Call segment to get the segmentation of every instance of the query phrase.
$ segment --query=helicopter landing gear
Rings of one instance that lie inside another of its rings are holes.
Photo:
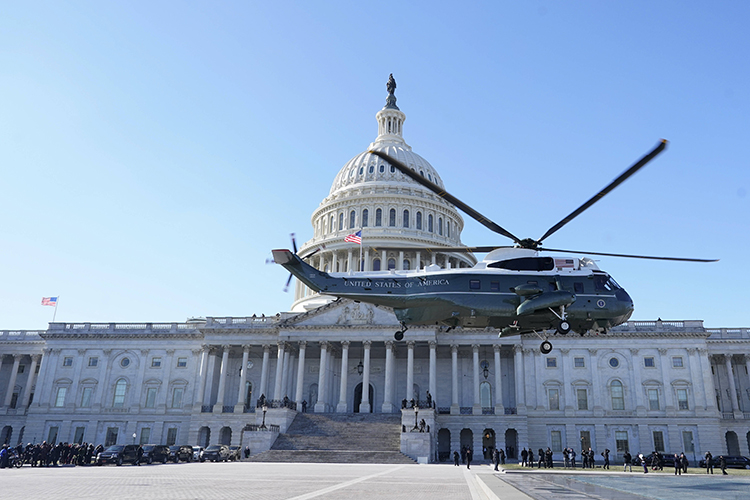
[[[556,328],[557,333],[562,334],[560,335],[565,335],[570,332],[571,328],[570,324],[567,320],[563,319],[558,324]]]
[[[405,331],[409,330],[408,329],[408,328],[404,322],[401,322],[401,330],[395,332],[394,337],[395,340],[399,341],[403,340]]]
[[[548,354],[552,351],[553,347],[551,343],[547,340],[543,341],[540,347],[540,350],[542,354]]]

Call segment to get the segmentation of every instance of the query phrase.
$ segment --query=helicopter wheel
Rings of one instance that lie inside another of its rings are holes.
[[[396,331],[394,335],[395,340],[399,341],[403,340],[404,336],[404,332],[402,331]]]
[[[553,347],[551,343],[549,341],[545,340],[546,341],[543,341],[540,347],[540,350],[542,354],[548,354],[552,351]]]
[[[565,335],[570,332],[571,328],[570,324],[569,322],[565,320],[561,320],[558,325],[556,329],[557,333],[562,334],[560,335]]]

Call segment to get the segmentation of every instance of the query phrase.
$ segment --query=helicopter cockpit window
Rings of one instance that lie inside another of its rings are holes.
[[[505,260],[491,263],[486,267],[520,271],[549,271],[554,269],[554,259],[550,257],[526,257],[520,258]]]
[[[584,293],[584,286],[582,282],[574,282],[574,292],[578,294]]]
[[[618,289],[622,289],[622,287],[611,277],[609,277],[609,282],[613,289],[617,290]]]
[[[599,292],[606,291],[613,291],[613,288],[610,282],[610,278],[607,276],[598,275],[594,277],[594,282],[595,290]]]

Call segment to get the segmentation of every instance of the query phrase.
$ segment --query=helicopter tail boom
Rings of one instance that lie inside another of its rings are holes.
[[[320,284],[314,278],[325,278],[327,274],[316,269],[305,262],[298,256],[287,249],[272,250],[272,253],[274,262],[281,265],[298,279],[314,291],[319,292],[322,288]]]

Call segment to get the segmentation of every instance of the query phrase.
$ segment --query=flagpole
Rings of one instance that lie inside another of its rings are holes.
[[[54,310],[52,323],[56,322],[55,321],[56,316],[57,306],[59,302],[60,297],[58,294],[57,299],[55,302],[55,305]]]
[[[364,264],[362,255],[363,251],[363,240],[360,244],[360,257],[359,262],[360,262],[358,266],[360,272],[364,271]],[[359,230],[363,232],[363,228]]]

